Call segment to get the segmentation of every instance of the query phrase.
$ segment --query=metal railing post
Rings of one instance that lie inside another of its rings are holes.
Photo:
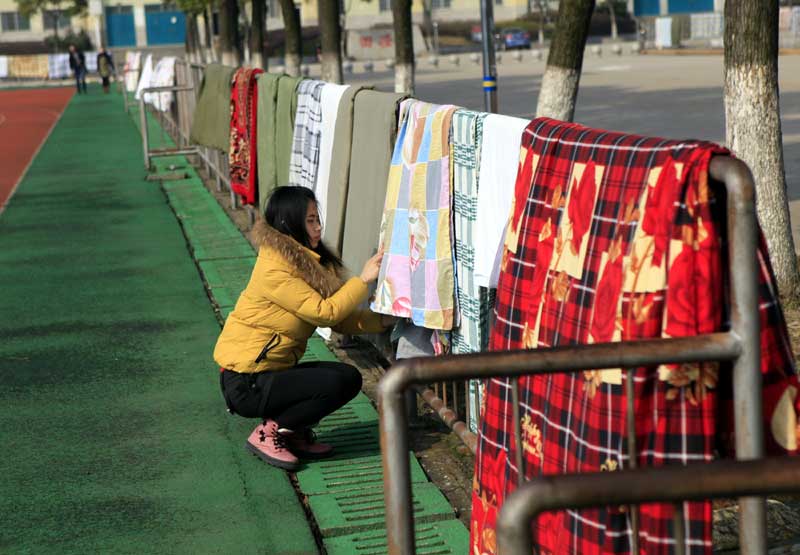
[[[149,142],[149,136],[144,94],[142,94],[139,99],[140,121],[143,145],[144,162],[145,168],[148,172],[150,169]]]
[[[762,382],[760,352],[760,331],[758,289],[758,263],[757,259],[758,231],[755,207],[755,189],[752,176],[745,163],[729,157],[716,157],[710,162],[709,173],[711,177],[725,184],[727,192],[727,214],[731,296],[731,330],[740,338],[742,353],[733,364],[733,386],[736,456],[743,460],[756,459],[764,457],[764,443],[762,419]],[[740,499],[740,543],[743,554],[761,553],[766,551],[766,509],[764,500],[757,498]]]

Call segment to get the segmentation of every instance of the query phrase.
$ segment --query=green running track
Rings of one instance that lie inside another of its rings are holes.
[[[140,137],[117,95],[101,95],[96,87],[86,96],[74,96],[0,219],[0,477],[0,553],[246,553],[305,554],[318,552],[304,513],[286,473],[259,463],[241,448],[250,424],[226,415],[219,393],[218,374],[210,355],[220,328],[178,223],[158,185],[144,180]]]

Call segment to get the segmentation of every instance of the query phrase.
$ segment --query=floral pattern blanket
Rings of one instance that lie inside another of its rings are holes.
[[[695,141],[670,141],[609,132],[543,118],[531,121],[524,133],[513,208],[507,232],[490,346],[493,351],[698,335],[727,329],[729,289],[726,263],[724,187],[709,183],[708,165],[712,156],[728,152],[713,144]],[[630,466],[626,440],[626,373],[621,368],[520,378],[520,395],[524,469],[515,468],[510,380],[489,379],[480,432],[473,493],[470,552],[477,555],[496,553],[495,519],[506,496],[514,489],[520,471],[529,480],[543,475],[613,471]],[[701,463],[721,454],[729,456],[733,424],[730,369],[713,362],[634,369],[637,460],[639,467]],[[768,257],[762,239],[758,254],[764,416],[768,450],[774,454],[797,451],[798,379]],[[532,524],[535,541],[543,554],[630,553],[631,515],[624,506],[545,513]],[[640,544],[642,554],[672,553],[672,505],[650,504],[640,506]],[[712,514],[710,502],[685,503],[687,554],[710,554]]]
[[[232,77],[229,158],[231,189],[242,197],[243,204],[256,205],[257,193],[257,157],[256,153],[257,137],[256,113],[257,95],[256,78],[258,74],[263,73],[262,69],[238,68]]]

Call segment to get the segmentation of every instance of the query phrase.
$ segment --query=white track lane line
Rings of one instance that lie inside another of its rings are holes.
[[[16,182],[11,188],[10,192],[5,200],[0,199],[0,216],[2,214],[8,205],[11,199],[14,195],[19,185],[26,175],[31,165],[50,136],[53,130],[63,115],[72,99],[71,96],[69,100],[64,106],[60,113],[59,113],[54,110],[43,110],[43,111],[57,114],[57,116],[42,140],[26,165]],[[4,115],[0,113],[0,116],[4,119],[0,120],[0,125],[2,125],[6,120]]]

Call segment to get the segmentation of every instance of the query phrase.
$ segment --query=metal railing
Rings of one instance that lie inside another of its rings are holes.
[[[217,191],[229,191],[230,207],[235,210],[246,209],[251,226],[256,221],[256,210],[251,206],[242,207],[236,194],[231,190],[227,155],[218,149],[192,144],[190,136],[196,102],[205,65],[178,58],[175,63],[175,85],[164,87],[152,87],[144,89],[138,102],[140,127],[143,141],[144,166],[149,170],[151,166],[151,159],[160,156],[187,155],[203,168],[208,176],[215,181]],[[154,146],[150,138],[147,122],[148,114],[156,119],[161,127],[171,138],[177,147]],[[166,111],[155,109],[144,100],[144,93],[163,93],[168,92],[174,94],[174,101]],[[123,85],[124,108],[127,112],[137,101],[129,98],[129,94]]]
[[[731,288],[731,331],[677,339],[660,339],[507,352],[493,352],[432,358],[404,360],[391,367],[379,384],[380,437],[383,463],[387,529],[389,553],[393,555],[413,555],[415,549],[409,459],[408,423],[403,397],[408,388],[438,380],[452,381],[482,378],[511,377],[515,445],[514,460],[518,470],[519,486],[524,484],[522,432],[520,428],[519,377],[544,374],[615,368],[627,369],[627,410],[628,454],[631,468],[636,469],[637,454],[634,425],[633,368],[672,363],[732,361],[736,451],[737,459],[747,460],[763,458],[764,442],[761,418],[762,411],[757,274],[757,228],[753,179],[745,163],[728,157],[714,157],[709,166],[709,176],[725,185],[727,192],[727,227]],[[742,498],[740,537],[742,553],[753,555],[766,553],[766,521],[764,500],[759,498]],[[639,530],[638,511],[632,510],[632,552],[638,553]],[[697,484],[697,479],[691,475],[684,478],[688,484]],[[575,479],[593,479],[588,473]],[[730,493],[737,493],[735,485],[731,484]],[[653,474],[667,469],[652,469]]]
[[[675,555],[685,555],[686,524],[683,502],[738,496],[800,493],[800,459],[786,458],[753,461],[716,461],[705,464],[619,471],[610,473],[578,474],[544,477],[528,483],[509,495],[500,511],[497,522],[498,555],[531,554],[534,548],[530,522],[546,511],[562,509],[577,509],[657,502],[672,502],[674,506],[673,522]]]

